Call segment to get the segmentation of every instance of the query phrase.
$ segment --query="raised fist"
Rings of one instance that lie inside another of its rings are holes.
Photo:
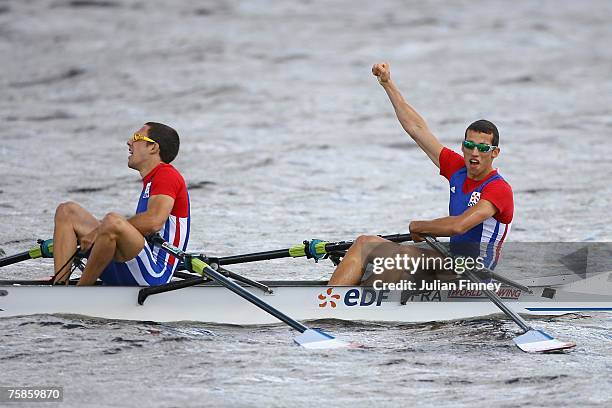
[[[375,64],[372,68],[372,72],[374,76],[376,76],[381,84],[385,83],[389,81],[390,81],[390,71],[389,64],[387,63],[378,63],[380,64]]]

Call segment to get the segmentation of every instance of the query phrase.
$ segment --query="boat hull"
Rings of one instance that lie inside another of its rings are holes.
[[[140,287],[126,287],[94,286],[90,287],[5,284],[0,284],[0,317],[5,317],[42,314],[74,314],[109,319],[167,322],[172,321],[193,321],[228,324],[249,325],[277,323],[275,318],[220,286],[214,285],[201,285],[149,296],[141,306],[137,301]],[[361,287],[337,287],[325,286],[323,282],[266,282],[273,290],[274,294],[267,294],[262,291],[251,287],[246,288],[270,305],[299,320],[333,319],[386,322],[414,322],[441,321],[481,317],[500,313],[499,309],[485,297],[483,292],[434,290],[420,293],[395,291],[384,291]],[[565,314],[575,312],[612,312],[612,297],[609,293],[597,294],[570,291],[567,285],[556,288],[546,287],[534,287],[532,295],[513,288],[503,287],[498,293],[511,308],[520,314],[537,316]]]

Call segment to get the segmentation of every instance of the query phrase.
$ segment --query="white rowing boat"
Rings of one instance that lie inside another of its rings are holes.
[[[66,286],[51,286],[32,281],[0,281],[0,317],[42,314],[69,314],[111,319],[167,322],[172,321],[191,321],[245,325],[278,323],[276,318],[250,303],[236,300],[235,296],[220,285],[208,283],[150,296],[140,305],[138,300],[141,287],[123,287],[101,286],[86,287]],[[338,319],[354,321],[402,322],[444,321],[480,317],[499,314],[499,310],[481,291],[459,290],[403,291],[377,290],[365,287],[330,287],[323,281],[262,281],[273,290],[273,294],[247,285],[241,285],[272,306],[299,320]],[[513,287],[503,286],[497,293],[512,310],[526,316],[551,316],[582,312],[612,312],[612,271],[584,279],[565,275],[543,279],[519,282],[531,287],[532,294]]]
[[[612,312],[612,272],[590,273],[588,277],[569,275],[512,281],[485,268],[477,272],[467,269],[452,282],[440,287],[397,289],[393,288],[330,286],[324,281],[279,281],[257,282],[227,270],[223,266],[232,264],[280,258],[305,256],[316,260],[326,255],[337,264],[338,252],[350,248],[350,242],[330,243],[314,240],[286,249],[211,259],[202,254],[186,253],[164,241],[160,236],[153,236],[154,243],[177,258],[191,274],[175,273],[175,277],[185,279],[156,287],[76,286],[53,286],[41,281],[0,281],[0,317],[46,314],[69,314],[111,319],[157,321],[195,321],[226,324],[253,325],[274,323],[279,320],[301,333],[293,339],[299,345],[311,349],[353,347],[354,343],[343,341],[319,330],[310,328],[299,321],[326,319],[390,322],[442,321],[490,316],[502,312],[519,326],[523,333],[512,340],[524,352],[557,352],[574,348],[576,343],[560,341],[544,331],[532,327],[519,315],[546,316],[582,312]],[[29,259],[52,256],[52,242],[48,240],[28,251],[0,259],[0,267]],[[452,254],[432,237],[425,236],[427,243],[444,257],[451,258]],[[411,239],[408,234],[397,234],[386,238],[400,243]],[[464,288],[462,282],[482,287],[482,289]],[[235,302],[234,294],[248,302]],[[495,291],[488,286],[496,283]]]

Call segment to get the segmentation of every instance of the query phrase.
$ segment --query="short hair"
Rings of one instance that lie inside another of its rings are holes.
[[[483,133],[492,135],[493,137],[492,146],[499,146],[499,133],[497,127],[491,122],[487,120],[481,119],[474,122],[467,127],[465,134],[464,139],[466,139],[468,130],[471,130],[479,133]]]
[[[158,143],[160,151],[160,158],[165,163],[171,163],[176,157],[179,150],[180,142],[178,133],[172,128],[164,124],[153,122],[144,123],[149,127],[148,133],[148,137]]]

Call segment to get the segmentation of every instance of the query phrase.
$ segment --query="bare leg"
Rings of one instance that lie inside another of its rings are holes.
[[[364,269],[371,255],[368,250],[367,246],[379,243],[387,243],[391,244],[391,242],[380,237],[376,236],[369,236],[363,235],[358,237],[349,249],[334,272],[328,283],[330,285],[358,285],[364,272]]]
[[[360,285],[361,281],[366,265],[376,257],[392,258],[399,254],[415,258],[423,256],[430,257],[440,257],[435,251],[428,249],[420,248],[413,245],[400,245],[376,236],[360,236],[355,240],[354,244],[350,247],[345,256],[334,272],[328,284],[331,285]],[[403,269],[392,268],[380,274],[373,275],[362,284],[367,285],[371,285],[374,280],[381,280],[385,282],[397,282],[403,278],[414,279],[418,277]],[[419,271],[419,277],[423,276],[430,277],[434,276],[435,271]]]
[[[143,235],[121,215],[113,213],[109,213],[103,219],[98,229],[98,233],[86,266],[80,279],[77,285],[90,285],[94,284],[103,271],[106,266],[112,261],[124,262],[134,258],[143,249],[145,242]]]
[[[427,261],[421,261],[420,266],[415,270],[412,269],[412,265],[408,265],[408,269],[400,268],[394,268],[386,269],[380,274],[373,274],[365,280],[361,282],[361,286],[373,286],[376,281],[391,283],[396,283],[402,280],[411,281],[417,283],[417,287],[421,287],[421,282],[425,281],[429,282],[438,277],[438,266],[442,265],[442,260],[440,255],[434,250],[427,248],[423,248],[413,245],[397,245],[397,248],[380,248],[375,250],[376,256],[392,258],[399,254],[401,256],[406,255],[416,262],[419,258]],[[440,262],[434,260],[439,258]]]
[[[73,202],[66,202],[59,205],[56,210],[55,217],[55,223],[53,239],[54,269],[56,273],[67,263],[69,258],[75,253],[78,241],[82,236],[92,231],[99,225],[99,221],[91,214],[77,203]],[[58,276],[57,281],[62,282],[68,278],[70,266],[66,266]]]

